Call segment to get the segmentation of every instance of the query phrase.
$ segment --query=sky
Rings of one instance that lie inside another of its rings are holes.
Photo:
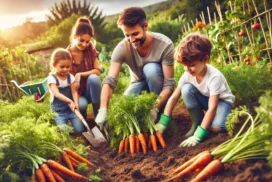
[[[32,22],[46,21],[46,14],[49,14],[49,10],[55,3],[59,4],[62,0],[0,0],[0,29],[4,29],[23,24],[26,20],[26,18],[32,18]],[[124,8],[132,6],[138,6],[142,7],[161,2],[167,0],[87,0],[87,2],[91,2],[91,5],[97,6],[102,11],[104,15],[110,15],[120,13]]]

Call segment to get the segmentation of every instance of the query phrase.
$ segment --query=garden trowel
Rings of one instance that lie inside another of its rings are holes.
[[[107,142],[107,140],[103,134],[98,128],[99,127],[95,126],[91,129],[90,128],[83,116],[81,114],[79,110],[77,109],[74,110],[75,113],[79,118],[87,129],[87,132],[82,132],[83,135],[89,142],[93,147],[97,147],[101,144],[105,142]]]

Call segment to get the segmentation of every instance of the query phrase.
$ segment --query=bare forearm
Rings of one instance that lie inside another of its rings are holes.
[[[158,109],[159,109],[166,104],[167,100],[168,100],[172,93],[172,90],[168,89],[163,89],[159,96],[158,102],[156,106]]]
[[[166,106],[164,110],[164,114],[170,116],[171,116],[173,110],[178,101],[178,99],[175,99],[171,97],[170,98],[168,101]]]
[[[77,73],[78,74],[80,74],[80,77],[87,77],[93,74],[100,75],[100,70],[98,69],[94,69],[89,71]]]
[[[216,109],[208,109],[205,115],[201,124],[201,127],[205,128],[203,129],[208,129],[210,126],[211,125],[216,113]]]
[[[104,84],[102,88],[100,102],[101,102],[100,104],[100,108],[108,108],[109,102],[112,96],[113,90],[108,84]]]

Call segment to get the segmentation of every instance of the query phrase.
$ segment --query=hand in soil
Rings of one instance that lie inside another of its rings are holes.
[[[179,146],[180,147],[189,147],[197,145],[200,141],[198,137],[194,136],[192,136],[182,142]]]
[[[98,125],[101,131],[105,130],[104,129],[104,126],[106,121],[107,115],[108,114],[107,109],[100,109],[98,114],[95,120],[96,124]]]

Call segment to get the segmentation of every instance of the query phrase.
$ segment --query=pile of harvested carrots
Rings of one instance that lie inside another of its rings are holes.
[[[74,169],[76,167],[81,163],[85,163],[89,166],[94,167],[94,164],[89,161],[75,152],[67,148],[64,148],[61,153],[61,157],[60,157],[56,160],[42,160],[40,167],[36,167],[35,173],[33,173],[31,177],[31,181],[33,181],[46,182],[46,178],[48,182],[57,182],[55,181],[61,182],[65,182],[64,178],[68,176],[77,179],[85,180],[88,181],[88,178],[82,175],[75,172]],[[62,166],[62,161],[66,163]],[[64,166],[66,165],[67,167]]]

